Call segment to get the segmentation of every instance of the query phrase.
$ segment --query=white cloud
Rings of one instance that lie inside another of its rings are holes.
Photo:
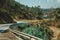
[[[55,0],[47,0],[47,2],[53,2]]]
[[[57,2],[60,2],[60,0],[57,0]]]
[[[47,0],[47,2],[55,2],[60,3],[60,0]]]

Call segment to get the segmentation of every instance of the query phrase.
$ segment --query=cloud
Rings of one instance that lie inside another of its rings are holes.
[[[54,2],[54,0],[47,0],[47,2]]]
[[[56,1],[60,3],[60,0],[58,0]]]
[[[60,0],[47,0],[47,2],[55,2],[60,3]]]

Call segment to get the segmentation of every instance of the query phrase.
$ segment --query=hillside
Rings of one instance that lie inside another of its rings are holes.
[[[51,16],[55,16],[53,15],[57,16],[57,15],[54,15],[58,12],[54,11],[56,9],[41,9],[40,6],[32,7],[34,6],[30,7],[26,6],[28,5],[24,5],[15,1],[16,0],[0,0],[0,23],[12,23],[16,21],[17,20],[23,20],[21,19],[30,20],[37,20],[35,19],[39,20],[43,19],[43,17],[47,12],[47,15],[51,17]],[[50,15],[51,13],[52,15]],[[45,14],[44,15],[44,13],[45,13]],[[48,15],[48,14],[49,14],[49,15]]]
[[[37,19],[36,17],[38,17],[38,19],[39,19],[41,18],[39,17],[38,16],[38,14],[42,13],[39,11],[41,11],[38,5],[38,7],[32,7],[24,6],[24,5],[19,3],[14,0],[0,0],[0,23],[10,23],[14,22],[14,18],[15,20],[26,19]],[[35,9],[36,9],[36,10],[35,11]]]

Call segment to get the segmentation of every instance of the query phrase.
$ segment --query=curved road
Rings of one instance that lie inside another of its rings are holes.
[[[8,29],[10,25],[15,24],[17,23],[11,23],[9,24],[0,24],[0,30],[4,30]],[[15,22],[20,23],[27,23],[29,22],[17,21]]]
[[[0,24],[0,30],[4,30],[4,31],[8,29],[13,33],[18,34],[16,35],[23,36],[25,38],[29,38],[27,37],[31,38],[28,40],[38,40],[36,39],[41,40],[43,39],[41,39],[31,35],[20,32],[15,32],[17,31],[11,30],[10,27],[10,25],[13,25],[11,24]],[[22,22],[20,23],[24,23],[26,22]]]
[[[0,24],[0,30],[7,30],[8,29],[10,25],[13,25],[11,24]]]

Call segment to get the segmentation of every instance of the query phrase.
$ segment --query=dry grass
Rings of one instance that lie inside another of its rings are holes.
[[[57,40],[57,38],[60,33],[60,29],[54,26],[51,26],[50,28],[54,33],[53,37],[54,36],[52,39],[53,40]]]
[[[8,32],[0,34],[0,40],[20,40],[11,32]]]

